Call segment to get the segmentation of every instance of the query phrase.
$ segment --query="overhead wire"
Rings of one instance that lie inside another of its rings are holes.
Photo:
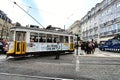
[[[25,4],[19,4],[28,8],[28,10],[26,11],[20,6],[18,4],[12,0],[8,0],[15,4],[16,3],[16,5],[20,8],[32,18],[41,26],[44,28],[41,24],[40,22],[39,22],[32,16],[27,12],[29,12],[29,8],[30,9],[41,11],[54,16],[56,15],[57,17],[57,14],[56,13],[52,13],[48,11],[44,11],[46,10],[36,8]],[[74,15],[73,13],[65,19],[68,19],[66,20],[70,19],[70,17]]]
[[[41,9],[36,8],[29,5],[24,4],[22,3],[23,4],[19,3],[19,5],[29,8],[33,10],[34,10],[42,11],[43,12],[54,16],[58,14],[51,12]],[[9,0],[10,1],[13,3],[15,1]]]
[[[8,0],[13,3],[26,13],[28,15],[41,26],[44,28],[44,26],[31,15],[25,10],[15,2],[11,0]],[[29,8],[32,8],[30,5]]]

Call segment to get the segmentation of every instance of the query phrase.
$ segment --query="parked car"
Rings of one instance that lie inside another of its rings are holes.
[[[3,49],[3,44],[0,40],[0,54],[5,54],[4,47]]]

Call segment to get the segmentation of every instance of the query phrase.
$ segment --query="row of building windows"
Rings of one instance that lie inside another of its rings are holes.
[[[11,19],[8,18],[6,14],[2,11],[0,9],[0,38],[9,38],[9,29],[12,27],[12,23]]]
[[[96,7],[95,8],[92,8],[92,11],[89,11],[88,14],[85,16],[81,20],[83,23],[85,20],[90,19],[92,16],[95,16],[98,13],[98,10],[99,12],[102,11],[102,9],[105,9],[105,7],[106,7],[111,4],[108,4],[108,2],[111,2],[115,0],[111,0],[111,1],[105,1],[105,4],[100,4],[100,3],[98,3],[99,4],[99,6]],[[108,9],[101,13],[101,16],[106,16],[106,15],[110,14],[115,11],[114,10],[116,9],[116,10],[119,10],[120,7],[120,2],[117,3],[115,4],[110,6]],[[102,5],[104,6],[104,5],[106,5],[104,8],[102,8]],[[96,9],[98,9],[97,12]],[[116,7],[113,6],[115,5]],[[101,5],[101,6],[100,5]],[[94,14],[93,13],[94,13]]]
[[[101,37],[103,35],[109,34],[108,35],[116,33],[120,31],[120,22],[115,20],[120,17],[120,1],[118,0],[103,0],[102,2],[98,4],[99,5],[94,8],[92,8],[92,10],[88,12],[88,14],[84,16],[81,20],[82,34],[83,41],[85,39],[93,38],[97,37],[95,38],[99,38],[99,36]],[[96,26],[99,28],[96,30],[92,30],[92,31],[91,33],[91,28],[94,28]],[[97,12],[93,15],[90,15],[94,13],[92,12],[95,11]],[[99,10],[99,13],[96,11]],[[101,24],[103,25],[101,28]],[[97,34],[96,35],[96,36],[93,35]],[[108,24],[105,24],[106,23]]]
[[[8,23],[12,23],[11,19],[8,18],[6,14],[2,11],[0,9],[0,18],[8,22]]]
[[[118,32],[120,32],[120,0],[104,0],[100,3],[99,3],[93,8],[80,20],[80,25],[82,29],[82,36],[83,40],[86,39],[93,38],[97,40],[99,37],[104,36],[107,34],[108,36],[112,34],[112,36]],[[76,30],[77,33],[77,29],[80,29],[76,27],[75,29],[74,27],[74,31]],[[94,29],[95,28],[97,29]]]
[[[0,18],[10,23],[12,22],[7,16],[0,14]]]

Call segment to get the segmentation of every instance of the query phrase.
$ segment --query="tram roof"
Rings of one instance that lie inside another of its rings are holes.
[[[72,34],[66,31],[53,30],[46,29],[40,28],[34,28],[21,26],[14,26],[16,27],[12,27],[11,30],[16,29],[21,29],[28,30],[39,31],[48,32],[52,33],[50,32],[55,33],[59,33],[64,34],[75,35],[73,34]]]

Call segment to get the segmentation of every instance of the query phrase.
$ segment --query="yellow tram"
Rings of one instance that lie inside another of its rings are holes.
[[[38,55],[42,53],[55,53],[57,50],[57,44],[58,40],[61,46],[61,50],[59,51],[64,52],[73,52],[74,50],[74,42],[73,44],[74,35],[66,32],[64,31],[54,30],[50,30],[38,28],[35,28],[19,26],[20,27],[16,26],[18,27],[12,27],[10,31],[10,39],[7,54],[7,56],[24,56],[32,54],[33,55]]]

